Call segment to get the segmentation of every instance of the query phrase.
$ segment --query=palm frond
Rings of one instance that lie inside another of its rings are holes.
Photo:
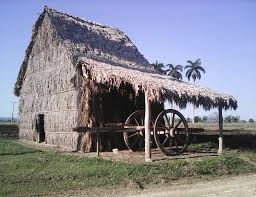
[[[194,63],[196,65],[201,65],[201,59],[197,59]]]
[[[190,64],[193,65],[193,62],[190,60],[189,60],[186,62]]]
[[[191,76],[192,70],[187,70],[186,75],[187,78],[190,74]]]
[[[192,70],[188,70],[186,73],[186,76],[190,82],[190,78],[191,76],[193,71]]]
[[[181,73],[179,72],[177,72],[177,76],[175,77],[179,80],[183,80],[181,79],[183,78]]]
[[[183,70],[183,66],[179,65],[177,65],[176,64],[175,69],[182,72]]]
[[[196,74],[196,76],[200,81],[201,77],[201,74],[199,70],[195,70]]]
[[[197,66],[197,69],[202,71],[204,74],[206,72],[204,68],[201,66]]]
[[[174,65],[170,64],[168,64],[165,66],[171,69],[175,68],[174,67]]]
[[[193,67],[191,65],[187,65],[183,68],[185,69],[189,69]]]

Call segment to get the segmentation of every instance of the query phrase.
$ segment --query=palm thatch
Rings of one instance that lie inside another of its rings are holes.
[[[85,68],[84,72],[86,73],[90,72],[94,81],[98,83],[109,83],[117,87],[125,81],[133,85],[136,90],[142,89],[143,91],[148,93],[151,100],[161,102],[165,100],[169,100],[170,102],[174,102],[182,108],[185,108],[187,103],[193,103],[197,106],[201,106],[208,110],[214,107],[223,106],[223,108],[227,109],[231,108],[236,109],[237,107],[237,102],[232,96],[216,92],[208,88],[200,87],[200,86],[174,79],[170,79],[170,77],[163,75],[155,73],[148,73],[138,70],[128,68],[120,67],[113,67],[112,65],[88,59],[85,57],[81,59],[81,63]]]
[[[201,87],[166,77],[157,73],[144,57],[139,52],[135,46],[125,34],[118,29],[80,19],[64,13],[58,12],[52,9],[45,8],[43,13],[39,18],[35,26],[35,32],[40,24],[41,18],[47,14],[61,42],[63,41],[72,54],[75,63],[79,62],[79,59],[83,61],[89,70],[93,73],[92,75],[96,80],[98,82],[109,82],[113,85],[118,85],[122,82],[130,82],[137,90],[140,85],[143,89],[148,91],[152,100],[168,99],[168,100],[177,102],[182,108],[188,102],[203,106],[206,110],[221,105],[226,109],[230,108],[235,109],[237,108],[237,102],[235,98],[229,95],[216,92],[208,88]],[[36,33],[33,33],[32,40],[30,45],[26,53],[26,57],[22,65],[14,91],[18,96],[21,88],[26,67],[27,58],[30,52],[31,45],[33,44],[33,38]],[[117,81],[114,83],[111,81]]]
[[[220,105],[225,109],[237,109],[237,100],[231,96],[213,91],[212,90],[171,78],[156,71],[143,56],[136,47],[126,35],[118,29],[95,23],[88,21],[45,7],[44,11],[39,17],[33,29],[31,41],[26,51],[25,57],[20,69],[15,86],[14,91],[15,95],[20,96],[20,137],[23,138],[33,140],[37,122],[35,117],[39,114],[45,114],[45,122],[46,142],[76,148],[78,145],[78,135],[71,132],[74,127],[82,125],[89,126],[97,125],[97,117],[96,108],[97,92],[102,86],[111,91],[120,87],[132,87],[134,91],[128,93],[134,96],[139,93],[144,92],[148,94],[151,101],[162,103],[166,100],[177,103],[182,108],[186,107],[187,103],[193,103],[197,106],[202,106],[207,110]]]

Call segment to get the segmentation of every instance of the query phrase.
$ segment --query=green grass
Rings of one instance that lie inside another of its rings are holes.
[[[209,150],[215,148],[215,149],[218,147],[217,143],[211,142],[213,141],[207,141],[209,142],[197,143],[192,143],[188,146],[188,150],[192,151],[193,150],[197,151],[204,150]]]
[[[186,177],[212,176],[256,172],[256,167],[249,162],[243,160],[239,157],[245,152],[239,153],[227,154],[222,156],[212,157],[206,157],[199,160],[176,160],[146,164],[130,164],[122,162],[112,161],[94,158],[88,158],[62,154],[53,152],[45,152],[30,148],[13,141],[5,139],[0,139],[0,196],[6,196],[36,194],[54,192],[63,192],[68,190],[91,189],[98,187],[133,187],[142,189],[148,184],[168,183],[172,181]],[[256,153],[252,151],[247,153],[250,157],[255,158]]]
[[[195,170],[198,174],[205,175],[215,175],[213,176],[228,175],[234,174],[245,173],[251,171],[255,171],[255,167],[254,166],[247,163],[243,160],[237,155],[233,154],[230,155],[227,155],[215,158],[209,158],[205,160],[195,162]]]
[[[18,123],[16,121],[12,123],[13,122],[7,121],[1,121],[0,119],[0,126],[3,125],[17,125]]]

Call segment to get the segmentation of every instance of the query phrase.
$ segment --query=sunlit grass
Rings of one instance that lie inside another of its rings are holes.
[[[95,158],[80,157],[52,152],[43,152],[20,144],[15,141],[0,139],[0,196],[21,194],[24,195],[33,193],[34,194],[65,191],[70,190],[84,189],[100,187],[126,187],[131,184],[136,185],[142,190],[146,184],[166,183],[186,177],[214,176],[244,173],[255,172],[256,167],[240,158],[241,153],[246,155],[254,160],[256,153],[252,151],[245,151],[238,153],[226,154],[222,156],[208,157],[192,160],[175,160],[146,164],[131,164],[123,162],[111,161]]]

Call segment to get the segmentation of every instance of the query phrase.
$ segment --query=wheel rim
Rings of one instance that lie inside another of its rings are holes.
[[[126,146],[132,151],[134,151],[143,150],[143,149],[145,145],[144,135],[145,133],[145,129],[140,129],[135,132],[124,132],[123,135]],[[143,110],[140,110],[133,112],[127,119],[125,123],[126,125],[135,126],[144,126],[144,116],[145,112]]]
[[[167,156],[180,154],[183,153],[188,145],[189,141],[188,125],[183,115],[179,112],[173,109],[169,109],[161,112],[156,119],[154,127],[154,137],[157,147]]]

